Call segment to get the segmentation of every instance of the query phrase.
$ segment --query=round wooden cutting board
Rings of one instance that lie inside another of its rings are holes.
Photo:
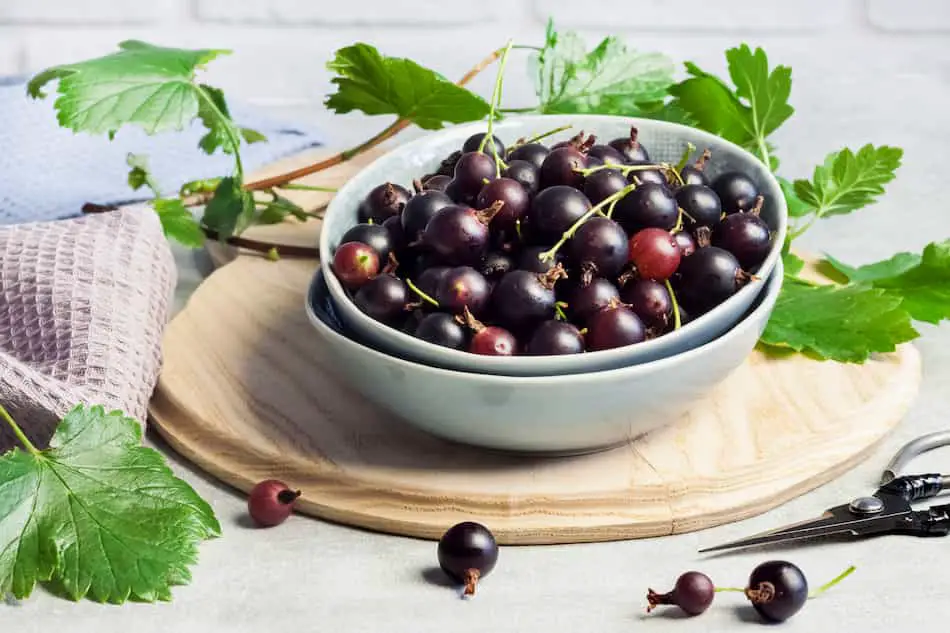
[[[215,476],[245,492],[263,478],[280,478],[303,491],[299,511],[333,521],[399,534],[436,539],[457,520],[476,520],[488,525],[504,544],[545,544],[638,538],[697,530],[761,513],[834,478],[863,459],[900,419],[916,395],[920,378],[920,356],[910,344],[860,366],[809,360],[797,354],[775,359],[757,352],[689,414],[627,446],[595,454],[560,458],[505,455],[453,444],[431,437],[380,411],[334,377],[334,360],[309,324],[302,305],[316,262],[242,256],[211,274],[166,331],[164,368],[150,408],[154,426],[175,449]]]

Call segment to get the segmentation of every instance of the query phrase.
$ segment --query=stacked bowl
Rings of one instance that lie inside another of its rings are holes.
[[[571,126],[544,143],[588,151],[593,135],[601,148],[608,140],[629,138],[635,128],[637,144],[649,155],[643,165],[676,165],[688,150],[711,152],[702,170],[710,185],[722,174],[741,173],[753,182],[760,208],[755,211],[771,232],[767,252],[751,267],[744,267],[736,290],[710,307],[694,311],[683,325],[650,332],[643,341],[569,354],[525,354],[523,333],[514,355],[487,355],[417,337],[403,318],[398,323],[379,320],[360,308],[352,284],[333,267],[334,257],[349,230],[367,219],[363,201],[382,183],[395,183],[412,194],[412,182],[437,171],[444,160],[487,129],[484,123],[456,126],[409,142],[376,160],[341,187],[326,211],[320,242],[322,267],[313,280],[306,304],[309,319],[337,359],[340,376],[368,399],[408,423],[440,437],[475,446],[508,451],[561,454],[594,451],[621,444],[677,419],[721,382],[750,355],[769,318],[782,284],[781,250],[787,227],[787,211],[779,183],[754,155],[714,135],[685,126],[658,121],[594,115],[540,115],[508,119],[494,124],[494,135],[508,145],[560,127]],[[405,292],[421,306],[416,314],[440,310],[420,299],[413,284]],[[637,187],[649,181],[641,171],[629,170],[629,181]],[[610,215],[614,209],[594,203],[589,218]],[[717,279],[694,278],[692,292],[708,283],[714,293]],[[666,171],[672,196],[681,185],[672,170]],[[525,238],[518,223],[517,239],[531,239],[530,217],[526,217]],[[638,279],[636,267],[626,267],[628,281]],[[456,203],[478,205],[450,191]],[[588,168],[605,162],[595,158],[576,168]],[[535,238],[545,249],[553,246],[551,240]],[[459,323],[471,328],[471,321],[458,313]],[[699,222],[687,215],[687,228]],[[683,228],[682,203],[677,229]],[[491,155],[490,141],[481,150]],[[412,248],[426,248],[424,240]]]

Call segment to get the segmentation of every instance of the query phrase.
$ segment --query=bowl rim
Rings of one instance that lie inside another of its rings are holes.
[[[424,356],[439,356],[456,365],[481,365],[483,370],[499,372],[518,370],[523,371],[541,371],[552,362],[562,361],[566,369],[574,373],[584,373],[586,364],[620,362],[626,355],[662,349],[687,334],[700,330],[711,322],[711,315],[722,311],[723,306],[736,304],[744,299],[756,285],[755,279],[717,306],[681,327],[679,337],[671,339],[674,332],[634,345],[585,353],[582,358],[551,356],[523,356],[495,357],[474,355],[466,351],[447,348],[414,337],[396,328],[377,322],[362,312],[350,298],[329,264],[332,258],[326,258],[323,254],[333,252],[328,231],[321,230],[319,245],[319,256],[324,268],[330,294],[338,302],[345,302],[346,310],[365,323],[367,327],[381,332],[399,346],[415,350],[424,350]],[[775,196],[777,226],[770,251],[760,266],[758,274],[764,273],[770,276],[780,259],[788,228],[788,210],[780,184],[772,171],[748,150],[715,134],[682,124],[650,119],[612,115],[584,114],[571,115],[557,114],[518,115],[496,123],[496,127],[502,130],[508,125],[555,119],[566,119],[579,122],[622,122],[634,126],[650,126],[669,129],[671,135],[688,133],[693,136],[699,136],[710,144],[724,145],[758,165],[758,169],[779,195]],[[358,175],[380,161],[410,152],[431,142],[433,138],[442,134],[459,136],[484,130],[485,121],[477,121],[464,124],[448,126],[399,145],[372,161],[346,182],[328,204],[323,223],[334,214],[342,193],[355,186]],[[510,375],[486,371],[479,371],[487,375]],[[510,376],[525,377],[522,373]],[[586,360],[594,355],[594,360]]]
[[[326,276],[322,266],[313,276],[304,299],[306,312],[311,324],[325,336],[331,336],[341,340],[346,345],[362,349],[376,359],[383,358],[402,367],[409,367],[431,375],[466,377],[483,383],[528,386],[542,385],[585,384],[602,380],[606,377],[620,376],[633,378],[692,360],[701,355],[712,353],[729,345],[743,332],[754,326],[755,318],[763,312],[771,313],[784,283],[784,267],[781,259],[765,282],[765,287],[755,305],[731,328],[713,340],[680,353],[646,362],[627,366],[581,373],[538,376],[507,376],[470,372],[434,366],[390,355],[340,333],[325,323],[314,311],[311,299],[314,287],[321,274]]]

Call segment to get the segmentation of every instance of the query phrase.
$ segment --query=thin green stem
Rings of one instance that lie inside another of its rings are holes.
[[[696,148],[697,147],[690,142],[687,142],[687,146],[684,151],[676,167],[677,172],[681,171],[685,167],[689,160],[689,158]]]
[[[514,45],[510,48],[518,50],[525,50],[544,51],[543,47],[540,47],[532,45]]]
[[[30,441],[2,404],[0,404],[0,418],[6,421],[16,437],[27,451],[34,455],[39,455],[41,452]]]
[[[337,188],[308,185],[293,183],[287,183],[276,187],[280,189],[291,190],[313,191],[335,193],[339,190]]]
[[[479,152],[483,151],[488,140],[492,138],[492,153],[495,163],[496,177],[501,177],[502,163],[501,159],[498,155],[497,145],[494,141],[493,130],[493,126],[497,111],[500,107],[504,74],[509,54],[513,43],[509,40],[501,55],[499,66],[491,102],[488,123],[488,129],[479,146]]]
[[[505,114],[519,114],[536,112],[538,107],[526,107],[524,108],[499,108],[498,111]]]
[[[856,567],[852,565],[832,580],[828,582],[809,594],[808,598],[810,599],[815,598],[836,585],[856,570]]]
[[[727,587],[718,587],[713,590],[717,593],[722,592],[735,592],[744,593],[745,589],[741,588]]]
[[[677,300],[673,289],[669,280],[667,278],[664,282],[672,301],[674,324],[674,330],[680,329],[682,325],[681,321],[681,317]]]
[[[555,303],[556,319],[564,321],[568,321],[568,318],[562,307],[562,302]]]
[[[765,139],[765,137],[761,136],[758,139],[758,146],[761,157],[766,167],[771,171],[770,157]]]
[[[231,119],[222,112],[203,88],[199,86],[197,91],[200,96],[211,109],[223,122],[225,131],[233,147],[233,153],[235,161],[236,173],[241,183],[243,184],[244,176],[243,164],[240,155],[240,138]]]
[[[428,295],[416,287],[414,283],[409,279],[407,277],[406,282],[409,288],[415,292],[420,298],[436,307],[439,307],[439,303]]]
[[[545,138],[566,130],[572,128],[573,124],[566,124],[545,132],[534,135],[525,139],[521,139],[512,145],[511,149],[514,149],[530,143],[534,143]]]
[[[794,229],[789,236],[789,241],[796,239],[808,230],[819,219],[823,216],[822,209],[818,209],[812,214],[810,219],[800,227]]]
[[[559,241],[547,251],[539,255],[540,261],[548,261],[552,260],[562,245],[574,235],[579,228],[591,217],[597,213],[603,208],[609,206],[625,196],[636,188],[638,185],[632,184],[606,198],[586,212],[566,231],[562,235]]]
[[[606,164],[584,169],[575,169],[573,171],[582,175],[588,176],[598,171],[609,169],[618,171],[625,175],[638,171],[663,170],[667,170],[672,171],[672,166],[667,163],[661,163],[642,165],[620,165],[613,163]]]

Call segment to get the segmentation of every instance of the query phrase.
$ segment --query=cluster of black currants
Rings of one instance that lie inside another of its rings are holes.
[[[438,169],[413,183],[414,192],[396,183],[384,183],[371,190],[358,209],[360,222],[342,237],[331,266],[360,310],[378,321],[440,346],[488,355],[560,355],[618,348],[660,336],[711,310],[737,292],[752,276],[772,248],[772,232],[759,215],[764,199],[748,175],[730,170],[711,180],[706,173],[710,152],[681,168],[653,161],[632,127],[630,135],[599,145],[593,135],[580,134],[551,146],[523,138],[507,149],[498,137],[475,134],[441,163]]]

